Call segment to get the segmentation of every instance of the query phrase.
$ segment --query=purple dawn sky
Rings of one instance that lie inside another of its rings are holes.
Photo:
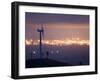
[[[42,26],[40,25],[43,24],[44,26],[44,31],[45,29],[44,33],[45,39],[61,39],[59,40],[64,39],[70,38],[74,37],[72,38],[77,38],[77,37],[82,39],[89,40],[89,15],[79,15],[63,14],[58,14],[42,13],[36,13],[26,12],[25,15],[25,35],[26,39],[32,39],[34,40],[39,39],[39,33],[37,31],[38,28]]]

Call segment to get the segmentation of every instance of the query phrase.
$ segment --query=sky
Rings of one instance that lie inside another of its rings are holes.
[[[25,38],[28,39],[38,40],[39,38],[39,32],[38,34],[37,29],[41,28],[41,25],[43,25],[44,31],[44,38],[48,40],[61,40],[74,38],[78,38],[86,40],[89,40],[89,15],[82,15],[76,14],[78,15],[70,14],[60,14],[44,13],[40,13],[26,12],[25,15]]]

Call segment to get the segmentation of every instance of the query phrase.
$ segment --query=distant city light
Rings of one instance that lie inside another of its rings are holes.
[[[52,54],[55,52],[51,51],[51,55]]]
[[[33,54],[36,54],[36,51],[33,51]]]
[[[58,55],[59,51],[59,50],[57,50],[56,52]]]
[[[74,45],[72,44],[81,45],[89,45],[89,40],[83,40],[79,38],[72,38],[72,39],[58,40],[44,40],[43,39],[42,44],[47,45],[56,45],[60,46],[67,45]],[[28,45],[39,45],[39,40],[34,40],[34,42],[31,38],[30,40],[25,40],[25,44]]]

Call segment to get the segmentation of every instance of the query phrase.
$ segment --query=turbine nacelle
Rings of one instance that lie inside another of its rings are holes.
[[[42,29],[37,29],[38,32],[43,32],[45,31],[41,28]]]
[[[44,38],[44,30],[43,25],[41,28],[37,29],[37,32],[41,33],[43,40]]]

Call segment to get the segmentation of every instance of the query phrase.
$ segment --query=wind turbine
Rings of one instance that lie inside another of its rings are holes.
[[[42,41],[44,37],[44,29],[42,24],[41,27],[42,28],[37,29],[37,32],[39,32],[39,51],[40,57],[41,59],[43,55],[42,50]]]

